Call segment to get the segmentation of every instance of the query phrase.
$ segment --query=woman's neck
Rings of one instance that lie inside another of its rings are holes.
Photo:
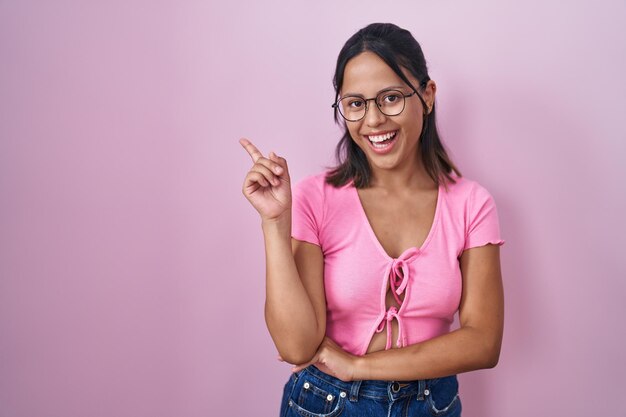
[[[381,188],[392,192],[404,190],[429,190],[437,187],[433,180],[426,171],[419,157],[417,157],[415,163],[405,165],[390,170],[377,168],[370,165],[371,171],[370,188]]]

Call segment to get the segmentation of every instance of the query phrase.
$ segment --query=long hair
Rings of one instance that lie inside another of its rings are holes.
[[[347,41],[339,53],[333,83],[335,90],[335,102],[338,100],[344,79],[344,71],[348,61],[363,52],[368,51],[375,53],[406,83],[416,92],[423,92],[429,79],[426,62],[421,47],[409,31],[389,23],[373,23],[360,30]],[[344,133],[336,148],[336,157],[338,164],[327,173],[326,182],[336,187],[343,186],[352,180],[357,188],[369,188],[371,177],[371,170],[365,154],[352,140],[345,121],[334,108],[334,122],[343,123]],[[425,116],[418,151],[427,173],[437,185],[442,184],[446,185],[448,181],[455,183],[452,171],[460,178],[461,174],[448,156],[436,127],[436,110],[433,102],[432,111]],[[412,85],[400,68],[405,68],[420,82],[419,89]]]

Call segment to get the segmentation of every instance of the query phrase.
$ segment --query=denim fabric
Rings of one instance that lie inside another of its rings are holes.
[[[280,417],[330,417],[334,416],[351,417],[367,417],[376,416],[397,417],[401,416],[424,417],[428,416],[455,417],[461,416],[462,405],[458,393],[458,383],[456,375],[433,379],[404,382],[370,380],[364,381],[344,382],[323,372],[312,365],[301,371],[292,374],[285,386],[281,404]]]

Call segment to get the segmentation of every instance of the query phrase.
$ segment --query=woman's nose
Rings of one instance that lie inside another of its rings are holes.
[[[369,127],[373,127],[377,126],[381,124],[385,121],[386,117],[381,111],[375,103],[370,103],[367,110],[365,118],[366,118],[366,123]]]

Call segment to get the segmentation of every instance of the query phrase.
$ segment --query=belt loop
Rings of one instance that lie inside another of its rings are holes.
[[[362,382],[363,381],[359,380],[353,382],[350,391],[350,396],[349,401],[354,402],[358,401],[358,396],[360,388]]]
[[[417,400],[419,401],[423,401],[424,399],[425,384],[425,380],[421,379],[419,380],[418,381],[418,393]]]

